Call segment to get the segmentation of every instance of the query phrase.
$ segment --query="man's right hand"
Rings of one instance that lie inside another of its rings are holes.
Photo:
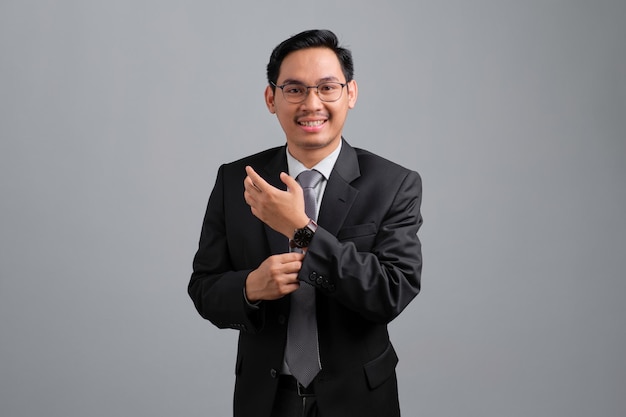
[[[298,289],[300,284],[297,277],[302,265],[304,254],[296,253],[286,253],[271,256],[264,261],[260,266],[249,274],[246,280],[245,289],[248,301],[253,302],[261,300],[273,300],[281,298],[290,293]]]

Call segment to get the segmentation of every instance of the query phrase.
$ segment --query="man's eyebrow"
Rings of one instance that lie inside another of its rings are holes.
[[[329,76],[318,79],[316,82],[318,84],[326,82],[338,82],[339,80],[337,77],[333,76]],[[307,84],[302,81],[297,79],[285,79],[281,84],[281,85],[290,84],[296,84],[305,85]]]
[[[332,82],[338,82],[339,80],[337,77],[333,76],[327,76],[329,77],[325,77],[318,80],[318,83],[334,81]]]
[[[299,80],[295,79],[286,79],[281,83],[282,85],[289,84],[300,84],[305,85],[305,83]]]

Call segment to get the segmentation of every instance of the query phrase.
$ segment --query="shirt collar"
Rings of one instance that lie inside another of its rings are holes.
[[[318,171],[323,175],[325,180],[328,180],[338,158],[342,146],[342,142],[341,140],[336,149],[312,168]],[[289,174],[292,178],[296,178],[300,173],[308,169],[299,161],[292,156],[286,146],[286,152]]]

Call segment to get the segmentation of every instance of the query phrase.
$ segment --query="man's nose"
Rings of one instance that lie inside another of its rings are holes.
[[[307,94],[304,101],[301,104],[306,107],[320,107],[322,102],[319,97],[317,87],[309,87],[307,90]]]

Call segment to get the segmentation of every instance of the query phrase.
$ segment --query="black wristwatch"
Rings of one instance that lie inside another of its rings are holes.
[[[318,226],[313,220],[309,220],[309,223],[303,228],[297,229],[295,230],[293,239],[290,240],[290,246],[293,248],[305,248],[309,246]]]

